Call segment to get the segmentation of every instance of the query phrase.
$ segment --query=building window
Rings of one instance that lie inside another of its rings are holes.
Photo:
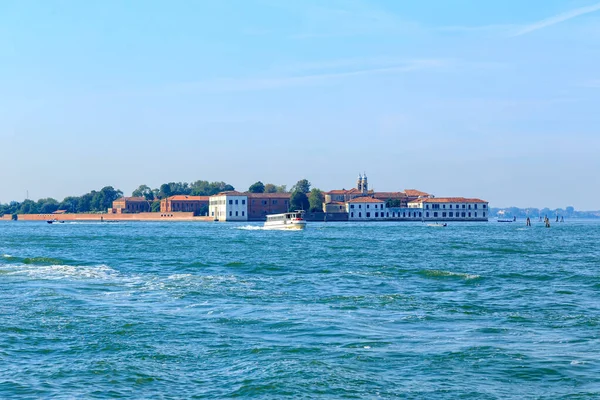
[[[474,217],[477,218],[477,212],[474,212]]]
[[[406,212],[403,212],[403,218],[407,217],[406,216]]]
[[[375,216],[376,218],[379,217],[379,213],[377,212],[375,212]]]
[[[474,204],[474,209],[477,209],[478,207],[478,205],[476,204]]]
[[[444,210],[446,207],[445,203],[443,206]]]
[[[235,202],[236,205],[238,205],[238,199],[236,199]]]
[[[359,203],[358,208],[362,208],[362,204],[361,206]]]
[[[419,217],[422,217],[422,212],[419,212]]]
[[[436,218],[438,217],[438,212],[434,212],[434,216],[433,214],[434,218]]]
[[[486,210],[486,205],[485,204],[482,206],[484,210],[485,208]],[[485,216],[485,215],[484,214],[484,216]]]
[[[229,216],[232,216],[232,211],[229,211]]]
[[[229,204],[232,205],[233,204],[233,200],[229,200]]]
[[[466,216],[465,212],[462,212],[462,217],[465,218]]]
[[[370,212],[367,212],[366,215],[367,218],[371,217],[370,216]]]
[[[350,208],[353,209],[354,209],[354,204],[350,205]]]
[[[444,218],[447,216],[446,212],[443,212],[442,214],[442,218],[443,216]]]
[[[245,215],[245,213],[243,210],[242,212],[242,217],[246,216]]]
[[[359,219],[360,218],[362,217],[362,213],[360,211],[358,214]]]
[[[370,208],[370,204],[369,206],[367,203],[366,208]]]
[[[386,217],[390,218],[389,217],[389,212],[387,212]]]
[[[471,216],[471,212],[469,212],[468,215],[469,219]]]
[[[354,217],[354,213],[352,211],[351,213],[351,217],[353,218]]]
[[[453,208],[452,204],[450,204],[449,207],[451,210]]]
[[[426,217],[429,218],[429,212],[426,212]]]
[[[239,216],[238,211],[236,211],[236,217]]]
[[[469,204],[468,207],[468,209],[471,209],[471,204]]]
[[[484,211],[483,213],[483,217],[486,217],[486,213]]]
[[[426,209],[429,209],[429,205],[426,205]]]
[[[453,212],[449,212],[449,217],[453,217]]]

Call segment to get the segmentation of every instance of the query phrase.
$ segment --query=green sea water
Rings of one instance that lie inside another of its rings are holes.
[[[0,398],[30,399],[131,398],[255,398],[560,399],[600,399],[600,223],[569,221],[545,229],[542,224],[457,223],[439,229],[419,223],[312,223],[304,232],[263,231],[258,224],[210,223],[86,223],[0,222]]]

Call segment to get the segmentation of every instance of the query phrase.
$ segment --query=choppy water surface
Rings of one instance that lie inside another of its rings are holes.
[[[68,223],[0,222],[0,398],[130,398],[282,398],[502,398],[599,398],[600,390],[600,223],[569,221],[546,230],[540,224],[526,230],[523,223],[451,224],[446,228],[428,227],[417,223],[313,224],[304,232],[263,231],[254,226],[219,223]]]

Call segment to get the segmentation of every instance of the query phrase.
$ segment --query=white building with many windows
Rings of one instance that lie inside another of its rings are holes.
[[[209,215],[219,221],[248,221],[248,198],[245,194],[235,191],[227,191],[229,192],[224,192],[211,196],[209,200]]]
[[[457,197],[448,197],[446,198],[423,198],[414,200],[408,203],[409,209],[419,209],[423,214],[423,220],[430,221],[487,221],[489,217],[489,203],[483,200],[477,199]]]
[[[348,213],[348,221],[371,221],[382,220],[386,218],[386,206],[384,201],[370,197],[357,197],[346,202],[346,210]]]

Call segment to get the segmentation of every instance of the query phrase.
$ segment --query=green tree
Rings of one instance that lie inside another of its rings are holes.
[[[172,195],[170,185],[165,183],[160,186],[158,197],[162,199],[169,197]]]
[[[299,210],[309,210],[310,204],[307,195],[301,191],[297,190],[292,192],[290,200],[290,211]]]
[[[39,213],[39,210],[37,205],[34,201],[28,199],[23,202],[23,204],[22,202],[17,214],[34,214]]]
[[[152,212],[160,212],[160,201],[156,200],[152,202],[151,209]]]
[[[235,190],[233,186],[224,182],[214,182],[210,183],[204,180],[199,180],[192,183],[190,187],[191,189],[191,194],[195,196],[209,196],[225,191],[231,191]]]
[[[318,188],[313,188],[308,196],[309,206],[309,211],[314,212],[319,212],[323,211],[323,208],[324,196],[321,190],[317,189]]]
[[[309,194],[311,187],[311,183],[306,179],[302,179],[297,182],[292,188],[292,192],[299,191],[305,194]]]
[[[264,193],[265,191],[265,186],[261,181],[257,181],[257,182],[251,185],[248,190],[251,193]]]
[[[55,212],[58,208],[59,204],[58,201],[52,198],[44,198],[46,199],[42,199],[38,200],[37,205],[40,213],[47,214]]]
[[[266,183],[268,184],[265,184],[265,193],[285,193],[287,188],[286,189],[286,185],[275,185],[270,183]]]
[[[401,200],[399,199],[390,199],[386,200],[386,207],[390,208],[395,207],[401,207]]]
[[[135,197],[143,197],[147,200],[149,201],[153,201],[155,196],[153,190],[149,187],[147,185],[143,184],[144,185],[140,185],[137,189],[132,192],[132,196]]]

